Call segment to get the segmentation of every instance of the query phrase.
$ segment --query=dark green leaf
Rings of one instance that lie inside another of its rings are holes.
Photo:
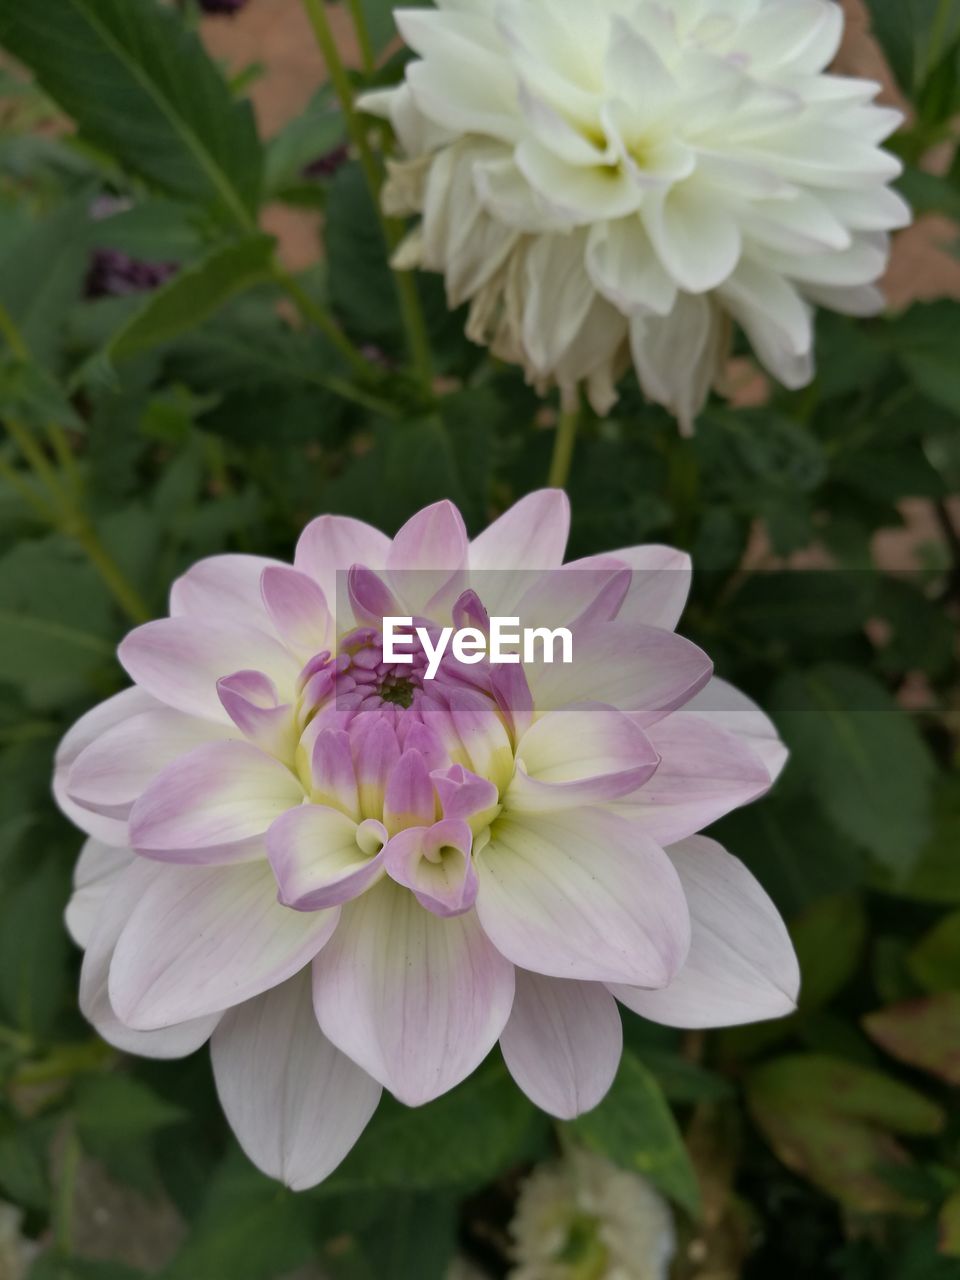
[[[807,910],[791,927],[791,933],[800,963],[802,978],[800,1008],[803,1012],[820,1008],[831,1001],[858,971],[867,937],[867,920],[861,898],[854,896],[826,898]]]
[[[836,664],[824,664],[802,673],[790,673],[778,682],[770,699],[770,711],[793,755],[793,770],[807,781],[827,815],[853,841],[870,851],[880,862],[906,876],[929,835],[932,822],[933,760],[910,718],[878,683],[863,672]]]
[[[251,230],[259,198],[262,157],[249,104],[237,102],[198,39],[176,12],[151,0],[61,0],[55,6],[0,0],[0,44],[32,70],[44,90],[75,120],[86,138],[118,159],[123,165],[172,195],[205,207],[232,226]]]
[[[344,1163],[316,1190],[318,1195],[388,1189],[427,1191],[444,1187],[470,1187],[490,1180],[525,1157],[536,1144],[542,1119],[498,1064],[470,1078],[459,1087],[426,1106],[412,1111],[385,1097],[376,1116]]]
[[[171,341],[199,325],[233,297],[268,278],[274,243],[272,237],[256,234],[218,248],[199,263],[184,270],[150,297],[140,310],[113,336],[101,357],[113,363],[120,363],[152,348]]]
[[[49,862],[40,865],[29,878],[6,894],[0,908],[0,1007],[4,1020],[33,1036],[43,1036],[50,1033],[60,1012],[73,993],[67,967],[69,943],[62,922],[62,912],[68,897],[69,883],[66,871]]]
[[[44,365],[53,365],[58,358],[63,320],[71,305],[78,300],[89,257],[90,243],[90,226],[87,209],[88,197],[84,196],[65,204],[55,212],[28,226],[25,231],[8,242],[0,261],[0,303],[9,314],[32,356]],[[3,12],[3,0],[0,0],[0,16]]]
[[[643,1175],[695,1218],[700,1214],[700,1194],[695,1174],[672,1113],[652,1073],[629,1051],[624,1054],[617,1077],[610,1091],[598,1107],[567,1126],[585,1145],[623,1167]]]
[[[910,953],[908,963],[911,974],[928,991],[960,990],[960,910],[946,916],[916,944]]]

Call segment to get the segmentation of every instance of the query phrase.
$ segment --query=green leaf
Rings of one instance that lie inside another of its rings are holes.
[[[939,1252],[947,1257],[960,1259],[960,1187],[947,1198],[941,1209],[938,1222],[939,1228]]]
[[[200,324],[235,296],[268,278],[274,242],[271,236],[255,234],[213,250],[204,260],[184,270],[152,295],[139,311],[116,333],[96,360],[105,360],[117,364],[177,338]]]
[[[911,98],[922,88],[941,57],[960,35],[960,0],[868,0],[873,30],[880,42],[901,88]]]
[[[72,992],[68,969],[68,940],[62,924],[62,915],[69,893],[69,882],[65,870],[45,861],[30,877],[6,894],[0,908],[0,1007],[4,1020],[33,1036],[48,1036]]]
[[[282,129],[266,146],[264,188],[266,196],[283,199],[291,188],[296,188],[304,183],[303,170],[311,163],[334,149],[345,140],[345,126],[343,114],[337,107],[329,86],[324,86],[314,97],[305,110]]]
[[[60,1253],[51,1252],[41,1256],[35,1263],[27,1275],[27,1280],[143,1280],[146,1273],[128,1266],[110,1261],[75,1258],[65,1258]]]
[[[360,1236],[360,1244],[370,1280],[388,1277],[392,1280],[445,1280],[456,1248],[458,1218],[456,1201],[433,1194],[414,1196],[400,1194],[390,1198],[390,1206],[386,1215],[377,1218]]]
[[[872,1039],[898,1060],[931,1073],[954,1086],[960,1086],[960,990],[938,992],[932,996],[909,1000],[863,1018],[863,1026]]]
[[[715,1102],[730,1098],[734,1094],[733,1086],[726,1078],[675,1053],[644,1046],[635,1050],[637,1057],[656,1079],[666,1098],[671,1102],[684,1103]]]
[[[75,120],[85,138],[118,159],[121,164],[169,194],[204,207],[225,223],[250,231],[259,200],[262,157],[249,104],[237,102],[198,39],[178,13],[151,0],[61,0],[55,6],[0,0],[0,44],[31,69],[44,90]]]
[[[823,664],[803,672],[792,672],[780,679],[771,694],[769,709],[793,755],[793,771],[804,779],[829,817],[849,838],[872,853],[882,864],[905,876],[928,838],[932,823],[932,785],[935,772],[931,755],[909,716],[879,684],[863,672],[837,664]]]
[[[162,1280],[204,1280],[225,1277],[235,1280],[275,1280],[309,1261],[314,1252],[309,1230],[308,1203],[255,1170],[238,1152],[232,1151],[217,1171],[190,1235],[170,1265],[160,1273]]]
[[[95,573],[64,540],[49,538],[39,542],[22,542],[0,558],[0,669],[31,706],[47,709],[84,694],[97,671],[111,668],[115,660],[112,604]]]
[[[889,333],[892,353],[921,392],[935,402],[955,414],[960,412],[960,366],[957,361],[953,338],[960,315],[960,304],[952,300],[942,300],[934,303],[915,305],[890,324]]]
[[[855,634],[861,631],[874,591],[872,576],[864,573],[825,572],[820,570],[761,573],[750,574],[729,604],[731,626],[743,628],[760,637],[794,643],[798,635],[817,639]]]
[[[839,1059],[814,1054],[798,1054],[779,1058],[752,1071],[747,1082],[751,1099],[761,1098],[766,1105],[775,1105],[781,1109],[804,1108],[827,1110],[850,1119],[880,1126],[900,1134],[918,1136],[937,1134],[945,1123],[942,1110],[917,1091],[880,1072]]]
[[[960,990],[960,910],[945,917],[917,943],[909,954],[907,963],[913,977],[928,991]]]
[[[889,874],[877,876],[877,887],[900,896],[927,902],[948,903],[960,903],[960,858],[956,857],[960,844],[960,778],[948,775],[940,781],[935,797],[932,835],[921,851],[911,872],[906,880],[892,878]]]
[[[325,231],[330,302],[348,332],[370,343],[379,343],[393,351],[403,350],[403,332],[387,247],[361,171],[357,164],[349,164],[340,169],[330,187],[326,208]]]
[[[861,885],[866,879],[865,859],[857,845],[838,830],[804,799],[778,795],[727,816],[716,829],[717,838],[748,865],[784,913],[791,916],[811,906],[825,896],[842,893]]]
[[[187,1117],[181,1108],[166,1101],[141,1082],[127,1075],[112,1073],[87,1077],[80,1081],[77,1089],[75,1114],[79,1137],[91,1154],[100,1155],[117,1144],[137,1143],[166,1127],[180,1123]]]
[[[748,1104],[753,1118],[783,1163],[809,1179],[843,1204],[860,1212],[911,1212],[916,1206],[891,1181],[886,1170],[907,1164],[909,1156],[887,1131],[919,1135],[938,1133],[943,1124],[943,1113],[920,1094],[875,1071],[841,1060],[815,1055],[798,1055],[778,1059],[752,1071],[747,1080]]]
[[[50,1196],[48,1173],[48,1148],[52,1134],[50,1120],[26,1121],[18,1117],[5,1117],[0,1124],[0,1189],[5,1197],[26,1208],[43,1210],[48,1208]]]
[[[846,985],[858,970],[866,943],[868,924],[862,901],[858,896],[849,895],[825,899],[808,909],[791,927],[791,935],[799,958],[802,983],[799,1006],[802,1012],[818,1009],[829,1003]]]
[[[361,1192],[389,1189],[427,1191],[442,1187],[469,1187],[490,1181],[529,1154],[545,1122],[515,1086],[501,1065],[476,1074],[454,1090],[426,1106],[411,1110],[384,1097],[377,1114],[347,1159],[313,1194],[324,1196],[344,1191]]]
[[[701,1212],[700,1193],[695,1173],[672,1113],[654,1076],[630,1051],[624,1053],[618,1074],[610,1091],[597,1108],[569,1124],[567,1129],[587,1146],[620,1166],[641,1174],[695,1218]]]
[[[45,366],[54,365],[58,358],[64,317],[80,296],[90,252],[90,226],[87,209],[88,196],[67,202],[53,213],[28,226],[21,234],[8,241],[0,260],[0,303],[9,315],[33,358]]]

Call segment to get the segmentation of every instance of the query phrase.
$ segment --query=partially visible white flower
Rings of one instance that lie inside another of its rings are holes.
[[[823,73],[837,50],[844,22],[840,5],[826,0],[440,0],[436,10],[401,10],[396,17],[405,41],[417,54],[401,87],[365,96],[363,108],[391,119],[405,153],[384,189],[385,208],[395,215],[422,214],[421,223],[399,251],[398,264],[444,273],[450,307],[469,302],[468,336],[518,365],[541,390],[557,383],[568,397],[584,382],[596,411],[607,412],[616,400],[615,383],[632,361],[647,397],[668,407],[688,428],[720,373],[736,320],[765,368],[787,387],[801,387],[811,379],[813,304],[860,316],[883,305],[875,284],[888,262],[888,231],[909,222],[908,206],[886,185],[901,171],[898,161],[879,147],[902,117],[872,103],[879,84]]]
[[[538,1167],[523,1185],[511,1229],[517,1266],[510,1272],[510,1280],[666,1280],[676,1246],[674,1224],[666,1201],[640,1176],[621,1169],[591,1152],[576,1150],[567,1155],[561,1162]]]
[[[0,1280],[23,1280],[31,1263],[38,1253],[38,1246],[22,1235],[23,1213],[10,1203],[0,1202]]]

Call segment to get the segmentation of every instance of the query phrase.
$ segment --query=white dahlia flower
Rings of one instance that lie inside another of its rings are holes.
[[[667,1202],[645,1179],[585,1150],[574,1150],[559,1162],[538,1167],[522,1186],[511,1228],[517,1265],[508,1280],[666,1280],[676,1248],[674,1224]]]
[[[804,386],[812,378],[813,306],[818,303],[852,315],[872,314],[883,302],[874,285],[888,262],[888,232],[909,222],[909,209],[887,183],[900,172],[899,161],[878,147],[902,119],[898,112],[872,105],[879,84],[826,74],[844,27],[841,5],[823,0],[440,0],[437,10],[399,10],[401,35],[417,55],[399,88],[368,94],[360,105],[391,120],[405,154],[384,187],[385,208],[395,215],[421,214],[421,222],[399,251],[397,265],[444,273],[450,307],[470,302],[468,334],[507,361],[521,364],[539,389],[557,383],[568,398],[584,382],[596,412],[607,412],[616,399],[615,382],[632,361],[647,397],[670,408],[687,429],[722,370],[735,320],[768,371],[789,388]]]
[[[169,617],[136,628],[118,650],[133,686],[85,714],[62,741],[54,786],[62,808],[87,834],[67,923],[84,952],[80,1008],[108,1042],[155,1058],[187,1055],[209,1039],[219,1097],[244,1149],[262,1169],[299,1189],[324,1179],[357,1140],[385,1088],[411,1107],[438,1097],[472,1073],[498,1041],[516,1083],[544,1110],[566,1119],[597,1104],[614,1078],[622,1049],[618,1000],[647,1018],[685,1028],[782,1016],[793,1009],[799,978],[790,938],[772,903],[744,866],[698,830],[767,790],[786,757],[772,724],[750,701],[713,677],[708,656],[674,632],[690,582],[687,557],[660,547],[633,548],[562,567],[570,513],[561,491],[530,494],[470,543],[458,510],[445,501],[414,516],[393,540],[354,519],[321,516],[303,531],[293,565],[233,554],[200,561],[172,586]],[[427,661],[447,623],[481,644],[498,617],[570,630],[573,662],[497,662],[448,650],[433,673]],[[385,618],[415,618],[424,638],[406,663],[391,654]]]

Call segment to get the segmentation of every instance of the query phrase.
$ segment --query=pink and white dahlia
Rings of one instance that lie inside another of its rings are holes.
[[[436,9],[402,9],[395,15],[404,40],[416,54],[399,87],[366,95],[363,107],[392,121],[404,153],[383,192],[388,213],[421,215],[421,222],[399,251],[397,265],[444,273],[450,306],[469,303],[468,336],[522,367],[538,388],[557,384],[568,396],[583,382],[598,413],[607,412],[616,399],[615,383],[632,362],[643,391],[689,426],[724,367],[733,321],[742,328],[765,369],[789,388],[801,387],[813,377],[813,313],[816,304],[860,316],[883,306],[875,284],[886,268],[889,231],[910,221],[908,208],[888,184],[900,171],[899,162],[878,145],[899,125],[900,113],[873,104],[879,84],[825,73],[841,42],[843,9],[830,0],[439,0]]]
[[[509,1070],[530,1098],[553,1115],[569,1118],[597,1104],[613,1080],[622,1048],[618,1000],[645,1017],[682,1028],[736,1023],[782,1015],[793,1008],[799,975],[786,930],[765,892],[737,860],[697,831],[768,789],[784,760],[773,726],[754,705],[712,675],[708,656],[674,632],[691,575],[686,556],[660,547],[635,548],[562,566],[570,516],[564,494],[530,494],[470,543],[457,508],[444,501],[411,518],[394,540],[354,519],[322,516],[305,528],[291,565],[231,554],[201,561],[172,586],[169,617],[138,627],[120,644],[119,657],[134,685],[87,713],[63,739],[54,786],[63,809],[89,836],[78,864],[67,925],[84,950],[80,1007],[105,1039],[122,1050],[162,1058],[189,1054],[209,1039],[218,1089],[228,1119],[253,1162],[298,1189],[327,1177],[357,1140],[385,1088],[409,1106],[424,1104],[464,1080],[499,1041]],[[571,631],[572,663],[460,661],[448,650],[430,680],[422,647],[405,663],[385,659],[383,618],[411,617],[432,649],[444,624],[483,633],[493,616]]]

